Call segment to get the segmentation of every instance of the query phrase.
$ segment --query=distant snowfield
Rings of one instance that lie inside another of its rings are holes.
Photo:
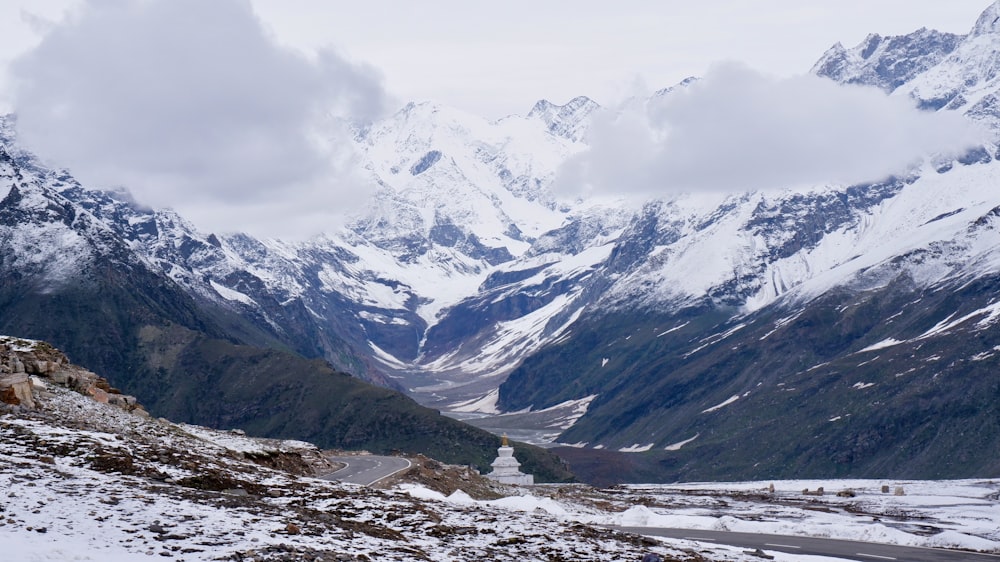
[[[809,536],[886,543],[908,546],[958,548],[1000,553],[1000,480],[925,481],[857,480],[815,480],[811,481],[775,481],[774,501],[764,502],[740,499],[742,493],[767,493],[769,482],[687,484],[658,486],[638,485],[627,487],[635,495],[652,495],[659,499],[686,503],[685,507],[666,509],[654,507],[635,506],[608,519],[590,520],[586,522],[632,526],[666,527]],[[825,487],[825,496],[802,496],[802,490],[814,490]],[[855,497],[840,497],[835,494],[845,490],[853,491]],[[829,512],[816,509],[817,503],[830,508]],[[896,488],[902,488],[905,495],[894,496]],[[725,498],[728,507],[720,508],[720,498]],[[890,493],[881,492],[883,484],[889,486]],[[691,491],[710,495],[689,495]]]
[[[412,495],[465,505],[478,503],[531,513],[539,510],[568,521],[600,525],[671,528],[804,536],[883,543],[906,546],[963,549],[1000,554],[1000,479],[992,480],[928,481],[890,480],[822,480],[774,481],[774,495],[768,493],[770,482],[702,483],[663,485],[631,485],[617,488],[610,506],[601,511],[583,502],[557,501],[538,493],[485,502],[476,502],[460,491],[447,498],[426,489],[409,486],[403,488]],[[802,491],[820,488],[826,489],[824,496],[804,496]],[[854,497],[841,497],[836,494],[846,490],[853,492]],[[902,488],[904,495],[895,495],[897,488]],[[888,494],[881,491],[883,486],[889,486]]]

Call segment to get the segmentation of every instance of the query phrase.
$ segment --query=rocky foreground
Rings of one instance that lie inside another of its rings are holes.
[[[579,524],[561,522],[544,513],[527,514],[486,506],[457,506],[420,499],[410,494],[344,485],[313,478],[333,469],[318,449],[307,443],[249,438],[237,431],[215,431],[152,418],[133,400],[125,397],[41,342],[0,338],[0,493],[0,544],[10,560],[140,560],[147,557],[186,560],[326,561],[359,560],[638,560],[645,552],[656,552],[668,560],[705,561],[700,554],[671,549],[640,537]],[[422,462],[419,477],[434,479],[425,469],[434,462]]]

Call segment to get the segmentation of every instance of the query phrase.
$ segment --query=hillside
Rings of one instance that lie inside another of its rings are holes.
[[[294,560],[402,560],[444,558],[507,560],[571,557],[578,560],[615,560],[652,548],[671,560],[707,560],[639,537],[578,524],[568,525],[552,516],[470,504],[463,506],[422,499],[418,495],[335,483],[314,478],[335,469],[315,446],[301,441],[254,439],[237,432],[218,431],[153,418],[133,405],[121,407],[102,402],[107,396],[64,387],[64,376],[78,379],[89,375],[43,343],[4,337],[0,346],[1,380],[28,365],[33,401],[12,404],[6,395],[0,403],[0,476],[5,492],[0,508],[0,535],[7,560],[65,559],[136,560],[152,559],[289,561]]]

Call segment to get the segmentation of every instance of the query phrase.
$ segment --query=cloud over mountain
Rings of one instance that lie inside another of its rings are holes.
[[[368,120],[382,113],[385,96],[379,75],[372,68],[352,63],[330,49],[309,56],[281,46],[268,34],[246,0],[152,0],[148,1],[90,0],[49,31],[38,46],[13,63],[15,106],[20,137],[43,157],[69,169],[90,185],[127,186],[143,204],[174,207],[204,227],[288,235],[318,230],[329,223],[335,213],[359,200],[347,125]]]
[[[811,75],[780,79],[767,76],[734,62],[715,65],[702,80],[693,81],[670,92],[598,117],[590,134],[591,149],[565,163],[557,183],[561,191],[656,195],[672,192],[708,190],[737,191],[829,183],[844,184],[877,180],[903,171],[929,154],[957,154],[981,141],[982,132],[958,114],[919,111],[908,98],[888,96],[874,88],[842,85]]]

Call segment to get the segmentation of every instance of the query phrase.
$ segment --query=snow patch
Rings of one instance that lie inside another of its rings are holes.
[[[564,431],[572,427],[581,417],[587,413],[589,406],[599,395],[595,394],[579,399],[565,401],[554,406],[537,411],[537,413],[554,412],[558,412],[563,415],[548,425],[548,427],[556,428]]]
[[[250,297],[243,293],[224,286],[218,283],[214,280],[210,280],[210,285],[214,291],[226,300],[238,302],[255,307],[258,304]]]
[[[0,335],[0,344],[9,346],[12,351],[21,353],[34,351],[39,343],[42,343],[37,340]]]
[[[401,361],[391,354],[383,350],[373,342],[369,341],[368,344],[374,354],[375,359],[390,367],[403,368],[407,367],[407,364]]]
[[[688,439],[674,443],[665,447],[664,450],[669,451],[676,451],[680,449],[687,444],[692,442],[700,436],[700,432],[694,436]]]
[[[499,396],[499,388],[492,390],[484,396],[464,402],[456,403],[447,409],[452,412],[497,414],[502,413],[497,409],[497,404]]]
[[[898,340],[892,338],[888,338],[877,343],[858,351],[857,353],[862,353],[879,350],[898,345],[906,342]]]
[[[646,452],[652,449],[655,444],[651,443],[647,445],[634,444],[631,446],[618,449],[619,452],[628,453],[637,453]]]
[[[721,409],[735,402],[740,399],[740,395],[734,395],[718,404],[701,411],[701,413],[710,413]]]
[[[659,338],[666,335],[677,331],[681,329],[690,324],[690,320],[680,325],[669,329],[661,333],[657,334],[656,338]]]

